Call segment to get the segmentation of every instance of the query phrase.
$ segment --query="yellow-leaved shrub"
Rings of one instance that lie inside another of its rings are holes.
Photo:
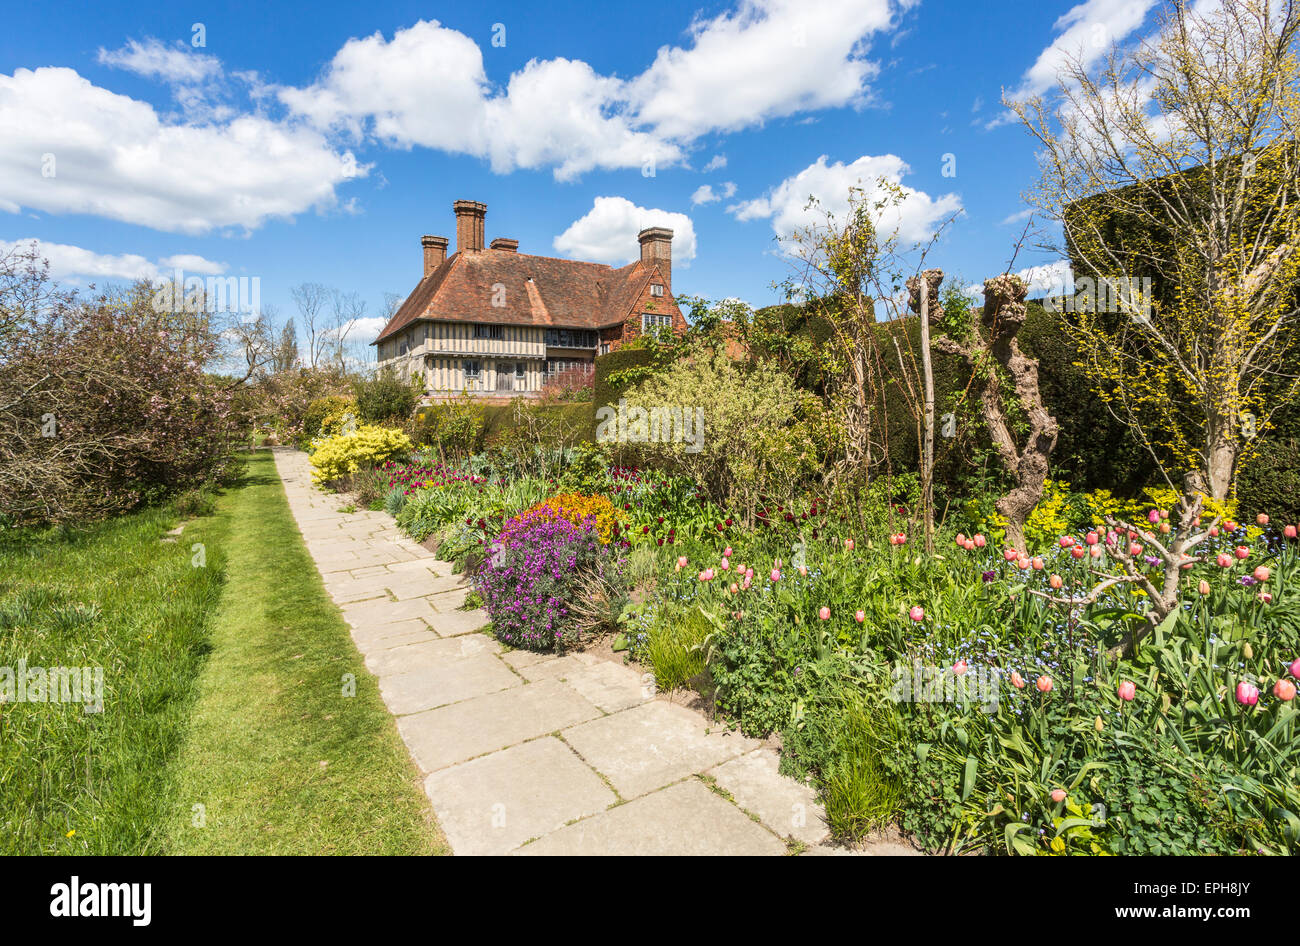
[[[403,431],[374,425],[361,425],[354,431],[330,436],[316,442],[311,458],[313,468],[313,480],[318,484],[330,482],[363,469],[368,469],[411,450],[413,445],[410,439]]]

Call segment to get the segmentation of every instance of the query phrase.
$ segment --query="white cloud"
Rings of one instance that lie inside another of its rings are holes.
[[[276,90],[280,102],[321,129],[341,129],[357,138],[372,137],[394,148],[422,147],[485,158],[499,174],[522,168],[552,167],[557,178],[570,179],[589,170],[667,166],[684,162],[686,145],[706,132],[735,130],[806,110],[862,104],[871,98],[867,83],[880,68],[865,56],[866,40],[895,26],[898,15],[919,0],[741,0],[736,10],[691,24],[689,47],[661,47],[652,65],[629,80],[599,74],[587,63],[570,59],[531,60],[500,88],[489,81],[480,47],[470,38],[435,21],[421,21],[386,38],[380,33],[346,42],[315,83]],[[705,170],[725,168],[725,156],[716,155]]]
[[[1027,221],[1036,212],[1034,208],[1027,208],[1020,211],[1010,214],[1001,221],[1001,225],[1010,225]]]
[[[388,320],[382,317],[371,316],[354,319],[344,325],[345,330],[344,337],[347,344],[368,344],[378,337]],[[338,335],[341,331],[334,329],[328,329],[325,334],[332,335]]]
[[[1051,295],[1073,294],[1074,278],[1069,261],[1063,259],[1054,262],[1029,267],[1018,271],[1017,275],[1028,283],[1028,297],[1033,298]],[[983,283],[967,286],[964,292],[981,300],[983,296]]]
[[[727,157],[723,154],[715,154],[703,168],[703,172],[707,173],[716,170],[724,169],[727,165]]]
[[[1007,93],[1008,100],[1019,101],[1041,95],[1057,85],[1062,68],[1071,63],[1077,63],[1089,70],[1102,60],[1116,44],[1120,43],[1140,28],[1157,0],[1086,0],[1070,9],[1055,21],[1053,29],[1060,34],[1040,54],[1034,63],[1024,74],[1017,89]],[[1004,110],[986,124],[989,129],[1013,122],[1017,119],[1012,111]]]
[[[367,172],[349,152],[337,152],[317,131],[248,114],[220,123],[165,123],[150,105],[96,86],[70,68],[45,67],[34,70],[17,69],[11,77],[0,74],[0,207],[14,212],[23,207],[55,214],[86,213],[173,232],[200,233],[223,227],[256,228],[270,218],[288,218],[312,208],[325,209],[337,205],[336,187]],[[53,162],[53,176],[45,176],[49,155]]]
[[[196,83],[217,77],[222,71],[220,61],[212,56],[195,52],[189,47],[179,42],[170,48],[152,37],[142,42],[132,40],[120,49],[111,51],[99,48],[97,59],[102,64],[123,69],[148,78],[157,78],[170,83]]]
[[[661,47],[652,66],[630,82],[629,94],[639,119],[674,139],[690,140],[712,130],[731,131],[806,110],[862,104],[869,98],[866,83],[878,73],[880,67],[865,56],[865,40],[896,25],[897,14],[913,4],[913,0],[823,0],[819,4],[800,0],[742,0],[735,10],[692,24],[690,47]]]
[[[662,226],[673,230],[672,251],[674,265],[687,263],[696,256],[696,238],[692,220],[685,214],[640,207],[623,197],[596,197],[591,210],[573,223],[552,242],[558,252],[573,258],[615,264],[624,264],[639,258],[640,250],[637,238],[639,231],[652,226]]]
[[[735,194],[738,186],[733,182],[727,182],[722,185],[720,192],[715,192],[710,184],[703,184],[695,190],[690,198],[693,205],[706,204],[732,198]]]
[[[176,255],[152,261],[138,254],[104,254],[70,244],[53,243],[32,238],[26,238],[13,241],[0,241],[0,254],[20,247],[25,249],[34,245],[39,255],[49,263],[50,275],[57,280],[83,279],[88,280],[118,279],[122,280],[155,279],[168,276],[177,268],[184,269],[187,275],[213,275],[224,273],[228,268],[226,264],[209,260],[197,255],[187,254]]]
[[[881,178],[899,186],[906,198],[900,205],[886,208],[875,220],[883,235],[896,234],[903,245],[928,241],[944,219],[962,210],[961,199],[954,193],[936,198],[900,183],[910,169],[899,157],[888,154],[880,156],[863,156],[848,165],[838,162],[828,165],[825,155],[797,174],[784,180],[762,197],[727,208],[738,220],[769,219],[777,236],[785,240],[800,230],[825,225],[828,211],[841,223],[846,219],[850,206],[850,188],[861,187],[865,199],[871,200]],[[817,198],[818,206],[808,207],[810,196]]]

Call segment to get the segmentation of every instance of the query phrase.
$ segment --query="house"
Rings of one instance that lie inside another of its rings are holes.
[[[639,232],[640,258],[624,267],[519,253],[518,240],[499,238],[484,246],[485,204],[461,199],[453,204],[456,220],[456,252],[447,257],[447,237],[423,235],[423,277],[376,338],[378,366],[404,377],[423,377],[426,396],[434,398],[467,393],[487,397],[537,396],[548,379],[569,372],[591,372],[596,355],[607,353],[646,331],[668,329],[681,334],[687,326],[671,292],[671,230],[654,226]]]

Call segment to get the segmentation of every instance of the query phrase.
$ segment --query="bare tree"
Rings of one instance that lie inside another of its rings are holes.
[[[1296,285],[1300,280],[1300,144],[1296,136],[1300,89],[1296,42],[1299,25],[1293,0],[1236,0],[1194,5],[1177,0],[1168,6],[1156,32],[1134,48],[1114,47],[1096,75],[1077,57],[1060,70],[1059,103],[1050,108],[1040,99],[1007,102],[1041,144],[1042,180],[1033,202],[1063,225],[1063,247],[1096,285],[1066,322],[1093,376],[1095,392],[1144,444],[1173,488],[1179,478],[1168,462],[1193,475],[1185,484],[1218,500],[1227,497],[1236,471],[1277,409],[1295,400],[1300,378],[1290,361],[1297,341]]]
[[[307,366],[314,369],[318,366],[330,342],[329,327],[326,323],[325,307],[332,294],[329,289],[318,283],[303,283],[291,289],[291,295],[298,310],[298,314],[306,336],[307,350]]]

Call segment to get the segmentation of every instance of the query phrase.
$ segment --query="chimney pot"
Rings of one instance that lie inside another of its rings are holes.
[[[509,238],[495,238],[490,245],[491,249],[509,252],[517,252],[519,244],[518,240]]]
[[[427,277],[435,269],[445,261],[447,248],[449,244],[448,238],[441,236],[425,235],[420,239],[423,250],[423,275]]]
[[[480,202],[465,200],[456,200],[453,207],[456,218],[457,252],[477,252],[484,250],[484,220],[487,206]]]
[[[638,241],[641,247],[641,262],[649,266],[657,263],[663,275],[667,292],[671,290],[671,245],[674,232],[670,229],[661,227],[649,227],[639,232]]]

